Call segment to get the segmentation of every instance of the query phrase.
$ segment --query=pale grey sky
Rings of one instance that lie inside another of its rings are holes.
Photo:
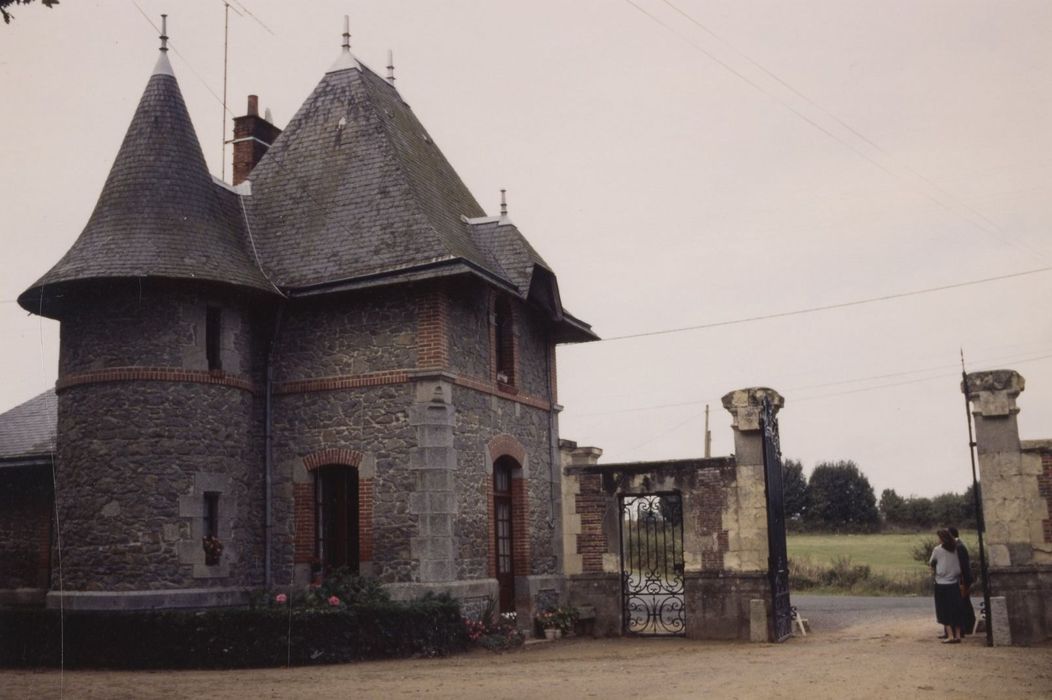
[[[1048,2],[890,1],[594,0],[541,2],[364,0],[299,3],[241,0],[273,33],[250,18],[231,15],[229,93],[236,114],[252,92],[283,126],[338,54],[343,14],[350,14],[354,54],[380,73],[393,48],[399,89],[482,204],[495,213],[501,187],[508,189],[511,218],[555,268],[565,305],[606,337],[717,322],[880,296],[1051,266],[1052,52],[1048,51],[1052,6]],[[964,488],[970,477],[957,357],[963,345],[971,368],[1009,367],[1027,377],[1020,421],[1024,437],[1052,437],[1052,332],[1043,302],[1052,288],[1052,271],[983,285],[788,318],[560,349],[559,368],[562,436],[605,449],[604,462],[694,456],[702,453],[704,404],[711,403],[714,454],[732,451],[729,417],[718,400],[731,389],[767,384],[787,397],[782,417],[783,452],[811,468],[819,460],[854,459],[879,489],[927,495]],[[35,395],[56,379],[58,324],[28,316],[11,301],[61,257],[85,225],[155,60],[159,40],[131,0],[15,8],[16,21],[0,28],[0,190],[4,193],[0,298],[1,412]],[[212,171],[220,172],[221,106],[212,92],[221,93],[223,0],[135,0],[151,19],[168,12],[173,64]]]

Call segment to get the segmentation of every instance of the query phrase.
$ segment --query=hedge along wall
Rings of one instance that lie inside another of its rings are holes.
[[[289,653],[289,609],[276,607],[264,609],[217,609],[204,611],[80,612],[65,614],[65,667],[118,668],[221,668],[285,666]],[[389,603],[337,610],[295,609],[291,617],[291,664],[296,665],[336,663],[363,659],[444,655],[465,649],[467,642],[464,625],[455,601],[439,600],[405,604]],[[58,666],[60,658],[60,618],[57,610],[0,610],[0,667]]]

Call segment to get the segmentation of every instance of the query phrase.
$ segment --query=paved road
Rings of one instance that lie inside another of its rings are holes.
[[[878,624],[930,619],[933,630],[939,630],[934,616],[934,601],[928,597],[886,597],[809,595],[800,593],[791,594],[792,605],[796,606],[802,617],[809,620],[812,629],[817,632],[831,632],[870,623]]]

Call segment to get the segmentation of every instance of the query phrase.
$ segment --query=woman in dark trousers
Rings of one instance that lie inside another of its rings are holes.
[[[948,530],[941,529],[936,533],[941,543],[934,548],[929,562],[932,566],[935,577],[934,588],[934,595],[937,621],[945,627],[947,639],[942,643],[959,644],[961,640],[962,612],[963,607],[960,588],[961,572],[960,562],[956,550],[956,541]]]
[[[960,541],[958,529],[954,527],[947,527],[948,531],[955,540],[957,553],[961,571],[961,577],[960,588],[962,600],[962,637],[972,633],[976,622],[974,609],[970,597],[970,590],[974,580],[971,570],[969,553],[964,543]]]

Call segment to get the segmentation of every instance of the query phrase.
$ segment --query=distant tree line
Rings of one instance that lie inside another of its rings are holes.
[[[973,487],[969,486],[963,494],[945,493],[931,498],[914,496],[902,497],[892,489],[886,489],[882,492],[879,504],[879,508],[886,524],[904,528],[917,529],[930,528],[936,526],[954,525],[958,527],[973,529],[977,526],[975,513]]]
[[[912,529],[924,529],[939,525],[954,525],[964,528],[975,528],[974,504],[971,487],[963,494],[946,493],[932,498],[911,496],[904,498],[891,489],[884,490],[878,505],[873,488],[867,478],[853,461],[822,462],[816,465],[808,479],[804,474],[802,463],[786,458],[783,462],[783,500],[787,525],[790,529],[841,532],[873,532],[885,527]]]

